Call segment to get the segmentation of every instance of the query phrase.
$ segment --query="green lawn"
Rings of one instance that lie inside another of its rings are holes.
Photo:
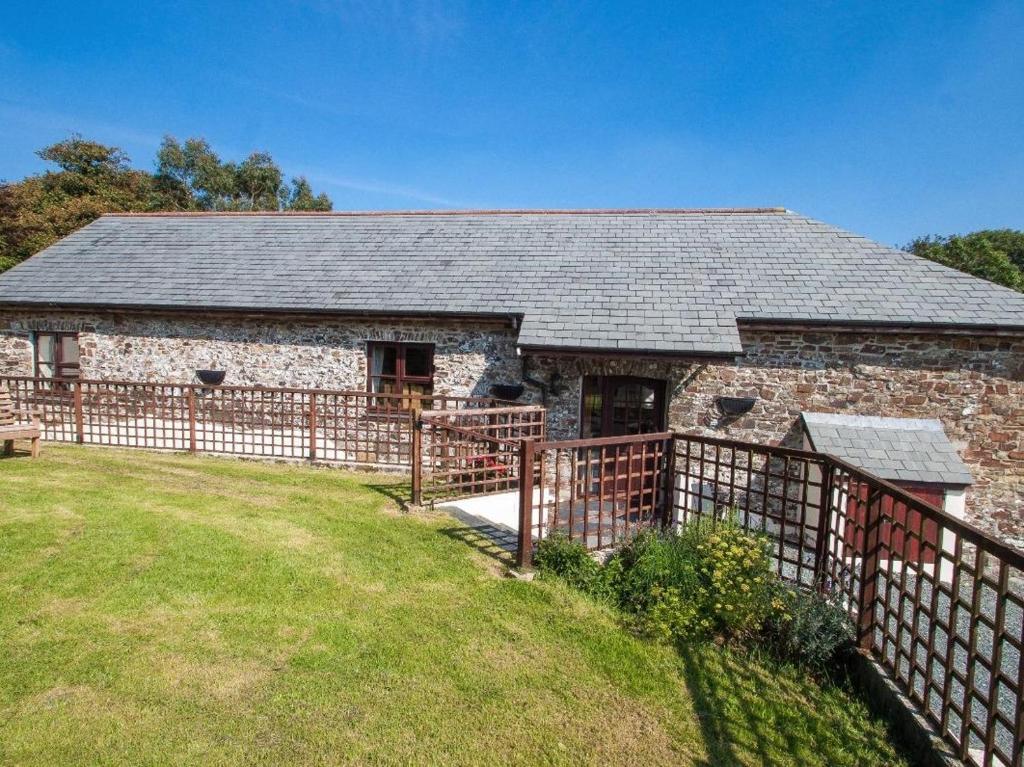
[[[633,638],[616,624],[614,616],[557,584],[510,581],[469,531],[444,516],[402,515],[395,501],[407,489],[393,477],[223,459],[47,445],[40,460],[0,459],[0,762],[7,764],[282,764],[286,763],[471,764],[899,764],[881,724],[868,720],[862,705],[838,689],[820,689],[795,673],[711,647],[686,656]]]

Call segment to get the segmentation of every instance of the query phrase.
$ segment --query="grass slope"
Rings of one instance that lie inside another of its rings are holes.
[[[611,614],[555,583],[523,583],[495,577],[495,564],[473,546],[473,535],[446,517],[400,516],[392,498],[406,490],[394,478],[211,458],[47,446],[42,460],[0,459],[0,762],[24,764],[428,763],[433,764],[899,764],[880,723],[868,721],[863,706],[837,689],[823,690],[787,670],[711,648],[685,656],[635,639],[619,627]]]

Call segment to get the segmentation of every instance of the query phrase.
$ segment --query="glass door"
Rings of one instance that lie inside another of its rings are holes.
[[[666,418],[665,407],[666,382],[658,379],[622,376],[589,376],[584,378],[581,408],[580,437],[586,439],[655,433],[665,431]],[[642,457],[644,451],[631,445],[580,448],[579,463],[581,470],[577,477],[581,493],[585,487],[600,508],[602,515],[610,514],[626,521],[636,521],[641,515],[653,513],[658,458],[651,454]]]
[[[656,379],[622,376],[586,376],[583,381],[582,408],[580,428],[580,438],[594,438],[659,432],[665,430],[665,381]]]

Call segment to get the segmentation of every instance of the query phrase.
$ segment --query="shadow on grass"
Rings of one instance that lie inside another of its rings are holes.
[[[864,728],[863,717],[874,718],[864,709],[850,711],[847,696],[855,696],[842,681],[816,681],[809,677],[798,677],[761,653],[739,650],[736,654],[711,647],[692,646],[680,648],[684,679],[692,700],[708,755],[707,759],[698,763],[705,767],[741,763],[740,755],[756,756],[757,763],[765,765],[789,765],[806,763],[810,760],[828,764],[837,760],[849,764],[851,757],[862,763],[882,763],[891,758],[890,747],[902,758],[912,763],[904,744],[888,727]]]
[[[729,662],[712,662],[713,651],[685,647],[680,649],[685,679],[710,759],[697,764],[708,765],[732,765],[740,762],[736,747],[737,741],[747,741],[747,747],[758,755],[761,763],[767,765],[779,763],[772,759],[766,747],[766,736],[777,733],[760,733],[757,718],[752,715],[750,695],[758,695],[758,688],[749,672],[744,679]],[[790,755],[788,763],[799,763],[796,753]],[[743,721],[737,721],[738,713]]]
[[[22,447],[20,443],[16,442],[14,447],[9,452],[2,441],[0,441],[0,460],[13,459],[21,459],[32,460],[30,448],[28,446]]]
[[[467,545],[504,565],[512,566],[518,543],[516,531],[493,523],[488,520],[465,512],[452,506],[442,511],[465,526],[449,526],[441,528],[439,532],[450,539]],[[395,483],[369,483],[365,485],[367,489],[384,496],[397,505],[403,513],[413,510],[411,491],[409,483],[397,482]]]
[[[442,535],[466,545],[504,565],[511,566],[514,562],[514,555],[516,548],[515,536],[510,534],[506,528],[487,524],[474,526],[468,524],[464,526],[443,527],[439,531]]]
[[[366,488],[378,494],[386,497],[397,505],[402,512],[409,512],[411,507],[412,498],[411,493],[411,486],[405,482],[396,482],[392,483],[369,483],[365,484]]]

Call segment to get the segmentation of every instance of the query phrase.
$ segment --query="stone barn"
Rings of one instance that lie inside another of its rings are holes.
[[[0,375],[191,383],[199,370],[220,371],[225,384],[351,389],[392,394],[489,395],[547,405],[552,437],[573,438],[672,430],[766,443],[805,444],[804,413],[935,422],[966,472],[957,479],[968,519],[1020,545],[1024,543],[1024,296],[787,210],[765,209],[426,212],[302,214],[121,214],[104,216],[0,276]]]

